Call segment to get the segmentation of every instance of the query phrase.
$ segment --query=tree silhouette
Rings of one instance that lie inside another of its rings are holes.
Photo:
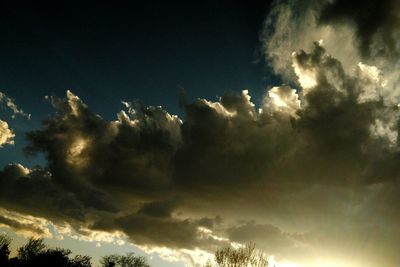
[[[0,235],[0,266],[3,267],[91,267],[91,259],[89,256],[79,255],[70,258],[71,250],[59,248],[48,248],[44,243],[43,239],[30,238],[26,244],[18,249],[17,257],[9,259],[10,250],[9,247],[11,239],[5,235]]]
[[[134,253],[128,253],[125,255],[113,254],[102,257],[101,261],[100,262],[102,267],[150,267],[147,263],[145,258],[140,256],[135,256]]]
[[[71,261],[71,267],[91,267],[91,257],[90,257],[86,255],[76,255]]]
[[[91,257],[84,255],[76,255],[75,257],[71,257],[72,250],[60,248],[48,248],[45,244],[43,238],[30,238],[26,244],[20,247],[17,251],[17,256],[13,258],[9,259],[10,251],[10,247],[11,239],[6,235],[0,234],[0,267],[91,267]],[[100,262],[102,267],[150,267],[147,263],[145,258],[140,256],[135,256],[134,253],[128,253],[125,255],[114,254],[102,257]]]
[[[235,248],[231,247],[231,246],[219,249],[215,252],[214,257],[214,263],[209,261],[204,267],[268,267],[268,261],[266,257],[263,252],[259,251],[255,248],[255,244],[251,243],[243,247]]]
[[[0,266],[7,266],[10,252],[9,246],[11,242],[11,239],[7,236],[3,234],[1,235],[0,236]]]
[[[30,238],[27,244],[23,246],[18,249],[18,260],[22,263],[26,263],[34,261],[35,259],[45,252],[46,247],[43,241],[43,239],[40,239]]]

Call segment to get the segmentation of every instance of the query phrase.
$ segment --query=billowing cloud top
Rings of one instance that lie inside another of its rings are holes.
[[[0,108],[3,110],[10,111],[11,113],[11,118],[14,119],[17,115],[30,119],[31,115],[26,113],[16,105],[15,101],[2,92],[0,90]],[[14,144],[14,139],[15,135],[14,131],[10,128],[9,124],[6,121],[5,122],[3,116],[1,120],[0,118],[0,148],[1,148],[5,145],[10,145]]]
[[[13,140],[15,136],[14,132],[10,129],[8,123],[5,121],[0,120],[0,147],[1,147],[6,144],[13,144],[14,142],[14,140]]]
[[[292,1],[278,2],[265,25],[265,52],[275,71],[290,82],[295,89],[288,86],[276,86],[267,91],[260,107],[254,106],[246,89],[240,94],[228,92],[215,102],[199,99],[192,103],[182,102],[185,113],[185,120],[170,114],[160,107],[135,106],[125,101],[115,121],[107,121],[89,109],[79,97],[68,91],[65,98],[51,97],[56,114],[44,122],[41,129],[28,133],[27,154],[43,153],[47,160],[47,166],[28,169],[18,164],[7,165],[0,173],[0,204],[8,213],[0,218],[0,222],[20,230],[32,227],[18,224],[12,212],[48,219],[57,225],[68,225],[83,234],[93,231],[117,232],[125,234],[136,244],[148,247],[166,247],[186,252],[197,249],[208,251],[230,242],[254,241],[268,253],[279,259],[314,266],[326,261],[345,266],[378,266],[399,263],[397,248],[400,244],[398,204],[400,200],[399,171],[399,105],[398,75],[386,65],[397,66],[397,32],[398,17],[392,14],[397,7],[377,9],[380,14],[372,29],[365,31],[360,25],[374,18],[369,9],[354,7],[345,1]],[[377,1],[366,1],[366,5],[381,7]],[[357,10],[356,16],[347,13],[348,7]]]

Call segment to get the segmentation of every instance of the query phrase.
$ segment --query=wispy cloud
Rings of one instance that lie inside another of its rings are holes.
[[[5,108],[9,109],[12,113],[12,118],[14,118],[18,115],[26,118],[29,119],[31,118],[31,114],[26,113],[20,108],[17,105],[13,99],[9,97],[4,93],[0,91],[0,102],[3,108]]]

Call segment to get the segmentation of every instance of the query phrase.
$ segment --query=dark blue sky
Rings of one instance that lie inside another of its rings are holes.
[[[24,131],[39,127],[40,122],[53,112],[51,106],[42,99],[46,95],[64,95],[66,90],[70,89],[79,96],[97,113],[109,119],[115,118],[115,113],[121,109],[120,100],[138,100],[147,105],[161,105],[171,112],[180,114],[177,95],[181,87],[185,88],[190,99],[200,97],[214,100],[226,90],[238,91],[248,88],[256,102],[263,94],[266,86],[274,83],[266,68],[260,52],[259,32],[269,7],[268,1],[112,1],[83,2],[78,1],[58,2],[9,1],[0,3],[0,90],[16,100],[17,104],[33,116],[31,122],[22,119],[9,122],[17,134],[16,147],[3,149],[0,156],[2,164],[19,160],[23,145]]]

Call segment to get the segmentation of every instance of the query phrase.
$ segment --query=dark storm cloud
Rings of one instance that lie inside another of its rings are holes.
[[[97,115],[91,112],[79,98],[68,92],[65,100],[54,97],[52,101],[58,113],[54,118],[44,122],[44,129],[27,134],[31,144],[25,150],[30,154],[43,151],[48,160],[50,170],[56,182],[75,190],[80,187],[93,190],[93,201],[97,203],[101,200],[94,198],[99,193],[95,189],[103,187],[111,190],[118,186],[118,191],[127,188],[141,192],[169,186],[168,168],[169,160],[175,150],[177,138],[179,142],[179,120],[157,107],[142,107],[137,110],[129,109],[128,113],[121,111],[116,121],[107,122]],[[106,211],[114,208],[103,206]],[[111,203],[110,200],[103,204]]]
[[[274,216],[280,213],[276,207],[295,201],[312,208],[314,213],[323,212],[323,208],[311,205],[315,198],[307,193],[311,185],[347,187],[361,187],[376,182],[377,164],[384,161],[388,166],[378,181],[392,181],[396,176],[396,143],[387,136],[397,128],[374,131],[376,122],[396,113],[397,109],[389,111],[380,99],[365,97],[364,85],[376,82],[361,69],[353,75],[346,74],[339,61],[328,55],[323,47],[316,43],[310,53],[300,51],[292,55],[294,70],[304,90],[300,93],[286,86],[270,88],[258,110],[251,101],[247,91],[238,94],[229,92],[213,103],[204,99],[184,104],[187,118],[183,121],[158,107],[142,107],[123,102],[127,110],[119,112],[116,121],[107,121],[94,113],[74,94],[67,92],[66,98],[51,97],[56,114],[44,122],[42,129],[28,133],[29,144],[26,149],[28,154],[44,153],[48,163],[46,167],[29,170],[19,165],[9,165],[1,173],[2,192],[1,196],[2,206],[8,209],[78,226],[82,225],[89,229],[108,231],[121,230],[137,244],[183,248],[208,248],[216,239],[201,234],[201,226],[238,241],[243,241],[246,234],[252,239],[256,230],[262,232],[263,239],[270,239],[272,246],[284,247],[278,239],[291,247],[293,241],[276,227],[268,224],[245,224],[229,227],[219,220],[206,217],[209,207],[214,206],[212,217],[222,213],[229,202],[236,203],[242,207],[252,204],[255,210],[268,205],[267,214]],[[278,201],[275,205],[263,203],[266,195],[269,200]],[[334,212],[341,203],[337,202],[330,207]],[[300,204],[296,211],[307,213]],[[233,218],[241,218],[239,213]]]
[[[6,166],[1,172],[0,177],[0,199],[2,207],[22,213],[48,218],[55,221],[72,220],[83,220],[85,210],[83,205],[80,201],[76,199],[75,194],[67,191],[53,182],[51,174],[47,171],[40,168],[29,170],[18,164]]]
[[[298,98],[285,99],[291,92],[283,87],[270,91],[264,102],[261,113],[258,112],[245,93],[238,95],[227,94],[221,97],[220,102],[212,103],[201,100],[186,106],[187,117],[182,126],[183,146],[177,151],[175,159],[175,177],[179,185],[199,191],[203,188],[209,192],[214,188],[218,191],[232,189],[239,191],[257,182],[274,183],[297,182],[305,187],[307,182],[313,183],[345,185],[349,183],[368,183],[369,171],[373,171],[373,165],[388,148],[389,138],[384,131],[381,136],[373,136],[373,128],[377,120],[385,119],[385,116],[397,116],[397,107],[392,107],[393,111],[389,115],[385,113],[387,109],[379,98],[363,101],[365,85],[374,82],[366,78],[346,74],[339,61],[329,56],[319,44],[316,44],[311,54],[301,51],[293,55],[293,63],[301,79],[313,79],[311,84],[303,84],[305,88],[301,95],[303,107],[296,106]],[[336,173],[331,172],[332,165],[338,169]]]
[[[375,141],[371,138],[370,127],[373,125],[380,108],[379,100],[362,103],[357,102],[361,92],[358,79],[346,75],[339,61],[329,56],[322,47],[317,44],[311,54],[302,51],[294,55],[294,64],[299,67],[299,72],[311,71],[316,84],[310,88],[305,88],[305,97],[306,107],[300,111],[300,117],[295,126],[306,145],[303,150],[302,164],[310,166],[304,170],[312,170],[313,173],[305,173],[305,177],[315,176],[318,180],[327,179],[327,183],[342,183],[341,179],[347,180],[360,178],[368,162],[369,149],[364,149]],[[329,174],[332,165],[336,167],[340,173]]]
[[[277,255],[283,251],[281,250],[289,250],[294,248],[295,244],[295,240],[288,235],[282,232],[279,228],[272,225],[266,224],[257,224],[253,221],[242,223],[227,229],[227,231],[230,240],[241,243],[253,242],[259,247],[268,252]]]
[[[29,144],[26,149],[27,154],[45,153],[48,163],[47,169],[38,168],[30,170],[20,165],[9,165],[1,172],[2,206],[8,209],[49,219],[56,222],[66,222],[74,226],[83,225],[92,229],[112,231],[121,230],[128,235],[138,244],[146,244],[176,247],[193,247],[200,242],[197,236],[199,226],[213,227],[213,219],[190,219],[171,217],[179,203],[179,199],[175,197],[176,192],[172,191],[172,180],[170,176],[170,159],[181,141],[179,127],[181,123],[177,117],[170,115],[159,107],[131,107],[129,103],[124,103],[128,110],[119,112],[117,121],[108,122],[90,111],[86,105],[76,96],[67,91],[67,96],[64,100],[53,96],[51,100],[57,112],[54,117],[44,122],[42,129],[28,134]],[[49,203],[44,205],[38,203]]]
[[[327,1],[323,0],[319,1],[309,0],[305,1],[289,0],[276,1],[274,6],[266,20],[261,36],[264,51],[275,72],[279,73],[288,82],[292,82],[294,77],[290,67],[291,63],[288,59],[291,52],[302,49],[309,50],[311,43],[322,39],[329,52],[341,61],[345,66],[345,70],[350,70],[360,61],[374,65],[386,71],[386,75],[392,75],[393,69],[397,67],[400,50],[398,42],[400,35],[400,19],[398,15],[399,7],[397,1],[388,1],[370,0],[359,2],[341,0]]]
[[[170,199],[172,200],[160,201],[150,202],[145,204],[139,209],[138,213],[161,218],[166,218],[171,217],[172,213],[176,207],[178,203],[178,199]]]
[[[203,218],[195,220],[168,218],[161,218],[156,216],[152,216],[141,213],[135,213],[119,218],[116,223],[125,233],[127,233],[136,244],[153,245],[158,245],[166,246],[169,248],[181,248],[192,249],[199,247],[208,249],[212,247],[216,242],[209,238],[201,238],[199,230],[199,227],[207,227],[212,230],[214,225],[219,219],[207,218]]]
[[[5,225],[12,228],[14,230],[18,232],[26,232],[30,234],[31,235],[35,235],[42,236],[46,235],[46,233],[45,229],[41,229],[41,228],[34,224],[22,223],[19,221],[12,218],[8,218],[0,215],[0,225]]]
[[[200,100],[186,106],[187,119],[182,126],[182,132],[183,146],[176,152],[175,162],[175,178],[177,183],[191,189],[198,190],[216,188],[219,192],[221,188],[228,189],[238,189],[249,184],[253,181],[265,178],[265,174],[269,167],[269,162],[265,160],[274,156],[279,157],[280,150],[279,146],[285,146],[285,143],[274,143],[275,139],[279,139],[279,134],[285,130],[277,128],[273,132],[274,121],[267,121],[263,116],[259,116],[249,99],[247,93],[236,95],[232,93],[226,93],[218,102],[212,103],[205,100]]]
[[[278,198],[274,205],[268,206],[269,210],[281,210],[279,225],[298,228],[308,227],[308,234],[298,239],[306,248],[302,253],[310,258],[322,258],[331,263],[378,266],[384,264],[394,264],[400,260],[394,249],[400,242],[396,225],[400,219],[393,211],[398,208],[393,197],[400,193],[398,161],[399,157],[398,128],[399,116],[399,76],[397,72],[399,60],[399,27],[398,6],[396,1],[372,1],[356,2],[340,1],[277,1],[271,13],[272,17],[267,18],[262,38],[266,55],[276,73],[281,74],[284,80],[299,87],[302,106],[298,113],[299,118],[293,124],[298,133],[295,158],[286,157],[285,170],[274,172],[278,177],[292,176],[291,181],[296,181],[296,177],[301,177],[300,186],[294,187],[299,191]],[[295,259],[296,248],[291,253]],[[356,256],[349,252],[357,250]],[[292,219],[298,222],[288,224]],[[310,265],[306,258],[305,265]]]
[[[323,7],[320,16],[320,22],[328,24],[337,23],[351,24],[355,27],[361,53],[366,58],[375,57],[379,57],[383,56],[389,60],[398,58],[399,54],[399,48],[398,43],[400,20],[398,15],[399,7],[397,1],[390,1],[368,0],[361,3],[353,1],[340,0],[336,0]]]

